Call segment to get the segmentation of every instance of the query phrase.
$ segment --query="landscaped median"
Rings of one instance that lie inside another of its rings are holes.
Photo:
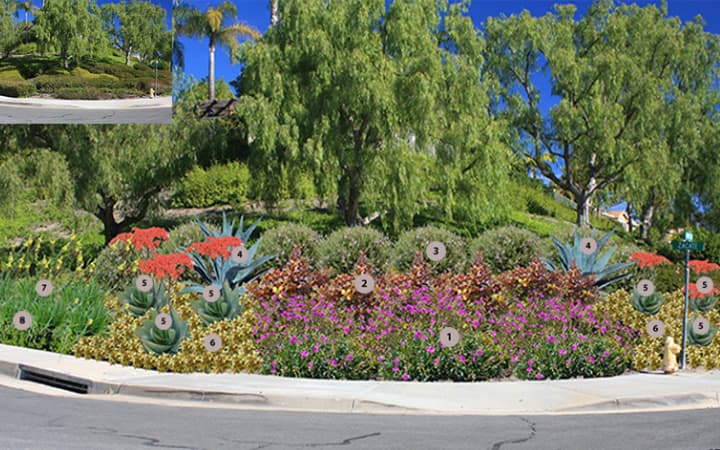
[[[557,244],[563,264],[556,270],[536,258],[526,265],[493,275],[479,254],[461,272],[442,268],[461,246],[446,245],[423,230],[415,245],[419,248],[405,272],[380,267],[374,260],[381,252],[377,239],[367,246],[351,270],[313,267],[302,255],[299,246],[272,270],[273,255],[261,256],[261,241],[250,239],[258,223],[246,229],[224,221],[221,230],[199,223],[197,234],[174,235],[161,228],[138,229],[119,235],[93,269],[103,273],[102,282],[117,286],[106,298],[93,300],[94,310],[108,319],[98,326],[99,317],[68,327],[64,323],[90,307],[70,299],[84,296],[74,284],[59,285],[52,297],[38,299],[29,282],[4,281],[5,298],[13,299],[2,304],[2,341],[48,350],[58,338],[79,339],[71,348],[75,356],[163,372],[192,373],[252,373],[302,378],[392,381],[434,381],[535,380],[610,377],[644,369],[661,370],[663,338],[648,334],[646,324],[656,314],[665,322],[665,334],[681,341],[682,292],[666,293],[658,310],[643,310],[626,290],[603,293],[625,266],[606,266],[608,258],[599,257],[607,237],[600,238],[595,253],[580,257],[579,235],[574,245]],[[694,338],[686,353],[691,367],[720,368],[719,340]],[[23,309],[33,314],[34,327],[24,331],[13,329],[12,316]],[[715,302],[707,301],[703,313],[713,324],[720,320]],[[350,229],[346,250],[367,238],[364,231]],[[446,260],[433,257],[433,247],[443,248]],[[573,253],[581,268],[566,264]],[[360,286],[363,280],[372,286],[366,290]]]

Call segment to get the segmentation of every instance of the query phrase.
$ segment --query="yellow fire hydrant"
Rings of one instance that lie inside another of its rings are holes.
[[[150,88],[150,93],[149,91],[150,98],[154,98],[155,92],[153,88]]]
[[[665,341],[664,349],[663,364],[663,369],[664,373],[669,374],[676,372],[679,368],[677,360],[677,354],[679,354],[681,350],[680,345],[674,343],[674,337],[668,336]]]

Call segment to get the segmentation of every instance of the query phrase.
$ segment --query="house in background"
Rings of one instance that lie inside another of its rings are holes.
[[[608,218],[622,225],[625,231],[629,231],[629,226],[631,222],[632,224],[633,230],[639,226],[639,221],[630,218],[625,210],[612,211],[600,210],[600,216]],[[632,220],[632,222],[629,221]]]

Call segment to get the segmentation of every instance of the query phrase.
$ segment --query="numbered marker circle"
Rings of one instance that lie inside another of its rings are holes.
[[[213,303],[217,301],[220,297],[220,290],[218,287],[214,286],[208,286],[204,289],[203,294],[203,298],[208,302]]]
[[[426,248],[426,254],[429,259],[433,261],[438,261],[443,259],[446,255],[446,248],[443,243],[438,241],[434,241],[429,243]]]
[[[222,346],[222,340],[220,336],[216,334],[208,334],[204,339],[204,345],[207,351],[211,352],[215,352],[219,350]]]
[[[147,275],[139,275],[136,279],[136,288],[142,292],[150,292],[153,287],[153,280],[151,276]]]
[[[159,313],[155,318],[154,322],[157,328],[161,330],[169,330],[172,326],[172,319],[170,315],[166,313]]]
[[[53,291],[53,287],[52,283],[48,280],[43,279],[37,282],[35,287],[36,293],[42,297],[46,297],[50,295]]]
[[[23,331],[29,329],[32,325],[32,316],[26,311],[19,311],[14,315],[13,320],[13,324],[17,330]]]
[[[375,284],[374,280],[372,276],[368,274],[363,274],[355,277],[354,283],[356,291],[362,294],[367,294],[373,291]]]
[[[663,336],[665,331],[665,326],[663,322],[657,319],[655,319],[647,323],[646,328],[647,333],[653,338],[657,338]]]
[[[444,327],[440,332],[440,342],[443,347],[452,347],[458,343],[460,339],[460,335],[458,331],[454,328],[450,327]]]
[[[249,253],[243,244],[239,246],[234,248],[233,249],[231,255],[232,261],[236,263],[240,263],[241,264],[246,262],[249,258]]]
[[[693,322],[692,327],[694,332],[699,335],[704,335],[709,332],[710,324],[708,319],[703,317],[697,317]]]
[[[713,281],[710,277],[704,276],[697,279],[696,286],[697,290],[702,294],[708,294],[713,291],[714,285]]]
[[[582,253],[586,254],[587,255],[593,254],[597,249],[597,242],[592,238],[587,237],[589,238],[585,238],[581,239],[580,244]]]
[[[646,297],[653,294],[655,289],[654,285],[652,281],[647,279],[643,279],[635,286],[640,296]]]

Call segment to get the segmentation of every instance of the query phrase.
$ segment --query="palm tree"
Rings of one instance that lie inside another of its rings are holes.
[[[235,61],[235,54],[239,45],[238,40],[242,35],[255,38],[260,36],[260,32],[249,25],[240,23],[224,26],[228,19],[237,20],[237,10],[234,4],[229,1],[225,1],[217,7],[209,6],[205,12],[184,4],[179,5],[173,10],[173,15],[177,20],[175,27],[176,33],[181,36],[186,36],[194,38],[209,38],[209,72],[208,76],[209,100],[214,100],[215,92],[215,50],[218,45],[225,47],[229,50],[231,63]]]

